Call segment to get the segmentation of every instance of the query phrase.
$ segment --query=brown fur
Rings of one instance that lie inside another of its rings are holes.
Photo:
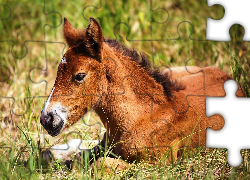
[[[170,69],[160,72],[151,68],[148,60],[144,54],[139,54],[134,50],[130,50],[113,40],[109,40],[103,37],[101,28],[98,22],[94,19],[90,17],[90,23],[87,29],[81,30],[75,30],[65,18],[64,29],[64,36],[69,46],[68,50],[64,56],[67,62],[59,64],[57,76],[54,87],[55,87],[48,109],[52,108],[54,104],[59,102],[70,110],[67,119],[67,123],[63,129],[68,127],[76,122],[86,113],[89,108],[93,108],[99,115],[109,135],[109,139],[115,146],[112,151],[121,157],[130,161],[145,159],[150,154],[154,157],[160,157],[170,150],[173,150],[174,160],[178,155],[178,149],[184,146],[199,147],[205,147],[206,129],[209,127],[213,129],[219,129],[223,127],[224,121],[222,117],[218,115],[207,117],[205,107],[206,96],[225,96],[223,85],[224,81],[233,78],[217,68],[209,67],[205,68],[193,67],[187,67],[197,73],[191,74],[182,67]],[[77,82],[74,78],[79,73],[85,73],[86,76],[83,82]],[[244,96],[239,88],[237,92],[237,96]]]

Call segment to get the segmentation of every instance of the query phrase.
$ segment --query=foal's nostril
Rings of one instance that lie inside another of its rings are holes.
[[[52,113],[48,113],[45,118],[46,119],[46,123],[49,124],[51,124],[54,120],[53,114]]]
[[[51,113],[46,114],[48,115],[44,115],[44,113],[41,113],[40,122],[43,126],[51,126],[54,120],[53,114]]]

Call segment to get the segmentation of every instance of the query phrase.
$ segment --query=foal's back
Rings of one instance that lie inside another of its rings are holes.
[[[223,86],[224,82],[232,78],[231,76],[217,68],[211,67],[201,68],[195,66],[191,67],[188,67],[189,72],[186,69],[186,67],[178,67],[170,70],[168,69],[162,72],[171,75],[172,79],[177,81],[183,86],[182,90],[173,93],[174,98],[172,106],[173,110],[171,115],[172,119],[168,119],[168,127],[161,127],[164,128],[168,128],[167,136],[164,141],[162,141],[163,137],[159,137],[157,141],[162,142],[161,146],[168,145],[172,146],[173,150],[175,151],[174,156],[174,160],[178,155],[178,150],[184,146],[195,147],[206,147],[206,129],[211,128],[215,130],[218,130],[222,128],[224,124],[224,120],[222,116],[218,115],[214,115],[209,117],[206,116],[206,96],[212,96],[214,97],[225,96],[225,92]],[[240,88],[239,88],[236,94],[238,96],[244,96]],[[165,110],[164,117],[169,117],[169,111]],[[162,105],[163,110],[167,106]],[[164,148],[161,153],[164,154]],[[158,111],[155,116],[160,113]],[[189,73],[190,72],[194,74]]]

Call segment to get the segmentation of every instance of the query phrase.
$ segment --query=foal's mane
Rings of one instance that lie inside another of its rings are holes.
[[[143,52],[139,52],[139,53],[133,48],[131,49],[127,47],[115,40],[111,39],[104,38],[104,42],[106,42],[109,46],[114,48],[117,51],[123,55],[130,57],[129,59],[137,63],[152,77],[160,84],[162,85],[164,89],[164,93],[166,94],[168,98],[172,95],[172,91],[178,91],[184,88],[183,87],[183,86],[175,80],[172,80],[168,74],[162,74],[162,72],[157,68],[153,68],[151,63],[147,56]]]

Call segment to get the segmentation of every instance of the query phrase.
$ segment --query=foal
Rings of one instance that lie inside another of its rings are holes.
[[[103,37],[101,26],[94,18],[90,18],[90,22],[87,28],[82,30],[78,29],[74,29],[67,19],[64,19],[64,37],[69,47],[67,51],[64,55],[58,67],[57,76],[54,86],[46,103],[41,113],[40,122],[46,130],[51,136],[55,136],[59,134],[66,128],[78,121],[90,108],[99,114],[101,120],[107,130],[101,143],[101,147],[104,147],[106,143],[113,145],[112,152],[116,155],[129,162],[138,161],[147,158],[154,160],[168,153],[172,156],[170,159],[175,160],[181,155],[181,148],[185,146],[196,147],[205,147],[207,128],[218,129],[222,128],[224,124],[224,120],[221,116],[217,115],[206,117],[205,105],[205,96],[226,96],[223,87],[223,82],[233,78],[217,68],[209,67],[205,68],[193,67],[181,67],[168,69],[162,72],[152,69],[148,58],[142,53],[138,53],[134,49],[129,49],[115,41]],[[97,158],[100,151],[99,146],[94,146],[94,154]],[[239,88],[237,92],[237,96],[244,96]]]

